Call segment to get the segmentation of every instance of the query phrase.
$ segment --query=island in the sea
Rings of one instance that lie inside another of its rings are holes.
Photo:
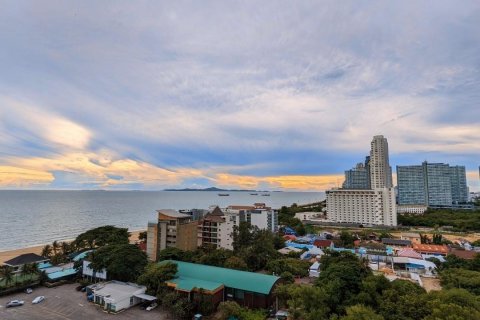
[[[272,192],[270,191],[251,190],[245,189],[223,189],[215,187],[209,187],[207,188],[193,188],[173,189],[164,189],[164,191],[198,191],[217,192]],[[275,192],[282,192],[280,191],[272,191]]]

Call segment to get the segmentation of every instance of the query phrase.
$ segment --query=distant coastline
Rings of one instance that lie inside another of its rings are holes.
[[[282,191],[264,191],[260,190],[240,189],[223,189],[214,187],[210,187],[208,188],[193,188],[173,189],[165,189],[162,191],[196,191],[215,192],[264,192],[262,193],[271,192],[284,192]]]

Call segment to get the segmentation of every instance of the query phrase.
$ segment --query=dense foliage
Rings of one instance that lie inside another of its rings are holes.
[[[418,285],[409,281],[403,280],[388,281],[384,276],[375,276],[362,260],[349,253],[331,253],[321,258],[322,270],[318,279],[313,286],[303,285],[287,285],[279,286],[276,291],[280,304],[289,309],[292,319],[317,320],[356,320],[360,319],[387,320],[444,320],[477,319],[480,311],[480,298],[465,289],[449,289],[428,293]],[[466,289],[480,288],[480,283],[474,282],[471,287]]]
[[[226,320],[230,319],[235,318],[243,320],[264,320],[266,315],[264,311],[260,310],[252,310],[245,308],[243,308],[234,301],[221,302],[218,308],[219,312],[219,318],[222,320]]]
[[[77,249],[81,249],[86,248],[91,249],[104,246],[116,244],[128,244],[130,235],[127,228],[119,228],[112,226],[107,225],[107,226],[98,227],[87,231],[77,236],[73,243]]]
[[[90,267],[95,270],[101,270],[106,269],[108,278],[122,281],[133,282],[142,274],[148,261],[147,259],[147,255],[135,245],[126,243],[127,244],[113,244],[104,246],[91,253],[88,258],[91,262]]]
[[[420,215],[416,214],[404,214],[398,216],[398,223],[407,226],[424,226],[428,227],[443,226],[452,226],[455,231],[480,231],[480,210],[463,210],[441,209],[428,209],[425,213]]]

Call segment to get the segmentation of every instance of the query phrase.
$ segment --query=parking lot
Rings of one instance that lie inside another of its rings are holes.
[[[0,297],[0,319],[5,320],[15,319],[16,320],[70,320],[101,319],[119,319],[117,320],[130,319],[140,320],[145,319],[168,319],[165,312],[158,308],[151,311],[141,310],[139,305],[114,315],[104,313],[100,307],[88,302],[84,293],[75,290],[76,284],[68,284],[54,288],[49,288],[41,287],[35,288],[33,294],[19,293]],[[5,308],[8,301],[16,299],[26,301],[23,306],[11,308]],[[41,295],[45,296],[45,300],[39,304],[35,305],[31,303],[34,298]]]

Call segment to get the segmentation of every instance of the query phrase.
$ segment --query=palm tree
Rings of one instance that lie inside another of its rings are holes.
[[[55,240],[54,242],[53,240],[52,246],[52,250],[53,248],[54,255],[57,255],[57,251],[58,251],[60,247],[59,243]]]
[[[40,273],[39,269],[38,268],[38,264],[34,262],[33,261],[30,265],[29,263],[29,270],[31,275],[36,275]]]
[[[14,277],[13,268],[9,266],[3,266],[1,269],[1,273],[5,281],[6,286],[8,287],[9,283],[11,283],[12,282]]]
[[[31,275],[31,268],[30,264],[26,263],[22,266],[21,273],[21,275],[25,277],[26,279],[27,277],[27,276]]]
[[[62,253],[66,256],[71,253],[71,247],[69,243],[64,241],[63,241],[60,246],[61,248]]]
[[[43,247],[41,255],[46,258],[50,258],[52,254],[52,247],[48,244]]]

